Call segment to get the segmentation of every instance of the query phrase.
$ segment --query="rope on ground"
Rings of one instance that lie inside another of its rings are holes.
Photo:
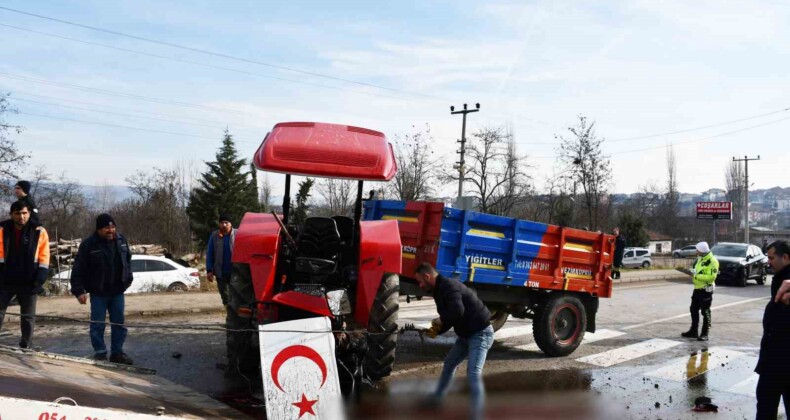
[[[117,326],[125,328],[150,328],[174,330],[197,331],[234,332],[261,332],[257,329],[234,329],[228,328],[219,324],[198,324],[194,325],[180,324],[140,323],[115,323],[107,321],[101,321],[85,320],[61,316],[49,315],[25,315],[18,313],[4,312],[0,312],[0,316],[13,316],[23,318],[33,318],[37,320],[56,320],[82,324],[103,324],[106,326]],[[322,334],[327,332],[338,333],[349,333],[367,335],[373,336],[399,334],[401,330],[393,332],[371,332],[363,329],[345,330],[309,331],[297,330],[262,330],[265,332],[284,332],[293,333]]]

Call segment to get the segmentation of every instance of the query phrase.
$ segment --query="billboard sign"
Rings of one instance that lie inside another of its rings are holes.
[[[732,202],[696,202],[696,218],[699,219],[726,220],[732,220]]]

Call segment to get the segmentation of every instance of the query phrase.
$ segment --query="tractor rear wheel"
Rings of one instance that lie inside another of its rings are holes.
[[[565,294],[558,294],[548,298],[539,308],[533,320],[533,335],[536,343],[543,352],[552,357],[566,356],[570,354],[581,344],[586,328],[586,311],[581,301],[576,296]]]
[[[371,379],[377,380],[390,375],[395,359],[395,354],[398,336],[399,281],[398,274],[385,274],[379,287],[370,312],[368,324],[368,352],[365,359],[365,371]]]

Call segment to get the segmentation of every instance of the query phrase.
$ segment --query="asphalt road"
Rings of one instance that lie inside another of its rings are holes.
[[[718,286],[713,301],[713,329],[708,343],[681,338],[679,333],[688,329],[691,286],[688,282],[656,281],[615,286],[614,298],[601,300],[597,334],[586,334],[584,343],[571,356],[549,359],[533,345],[530,320],[509,320],[499,332],[484,369],[487,392],[488,414],[493,418],[523,418],[528,415],[556,418],[707,418],[711,414],[690,412],[694,399],[700,396],[709,396],[727,418],[754,418],[756,377],[753,373],[759,347],[762,312],[771,289],[751,283],[744,288]],[[233,401],[261,418],[262,409],[246,397],[244,391],[223,380],[222,371],[214,366],[224,358],[224,332],[202,330],[173,330],[150,328],[131,328],[126,349],[137,365],[156,369],[159,375],[225,401]],[[421,341],[415,332],[400,336],[395,372],[374,390],[366,392],[352,413],[354,418],[455,418],[466,413],[465,366],[459,367],[457,380],[442,413],[422,411],[417,402],[435,386],[443,358],[455,339],[452,333],[438,339]],[[48,325],[39,323],[35,345],[49,351],[79,356],[91,354],[86,325]],[[401,302],[400,323],[428,323],[435,313],[431,300]],[[150,321],[179,327],[222,323],[219,314],[155,319]],[[0,343],[14,345],[17,339],[16,335],[0,337]]]

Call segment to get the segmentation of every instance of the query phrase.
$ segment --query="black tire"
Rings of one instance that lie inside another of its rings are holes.
[[[650,263],[649,261],[644,261],[641,266],[643,268],[649,268],[651,264]]]
[[[673,258],[681,258],[681,255],[678,253],[674,253],[673,256]]]
[[[399,294],[399,279],[397,274],[385,274],[379,287],[370,312],[368,324],[368,332],[373,333],[368,335],[368,352],[366,356],[364,365],[365,371],[371,379],[378,380],[390,375],[395,358],[398,334],[398,316],[399,304],[398,300]]]
[[[581,344],[586,328],[586,311],[581,301],[576,296],[559,293],[548,298],[539,308],[533,321],[533,336],[538,347],[547,355],[553,357],[569,356]]]
[[[178,282],[174,282],[169,285],[167,289],[168,292],[183,292],[188,290],[188,288],[184,283]]]
[[[257,334],[253,333],[254,327],[252,317],[243,317],[239,315],[238,308],[247,307],[255,300],[250,268],[248,264],[233,264],[231,278],[228,284],[228,304],[226,310],[226,326],[229,330],[226,334],[226,348],[228,364],[226,376],[233,377],[239,374],[249,375],[258,373],[260,356],[258,345]]]
[[[757,280],[757,284],[760,285],[764,285],[767,279],[767,271],[766,267],[762,267],[761,270],[760,275]]]
[[[736,286],[739,287],[745,287],[747,284],[747,279],[748,279],[745,268],[741,269],[740,269],[735,280]]]
[[[489,309],[491,313],[491,317],[490,322],[492,327],[495,332],[502,328],[508,319],[509,315],[506,311],[502,310]]]

